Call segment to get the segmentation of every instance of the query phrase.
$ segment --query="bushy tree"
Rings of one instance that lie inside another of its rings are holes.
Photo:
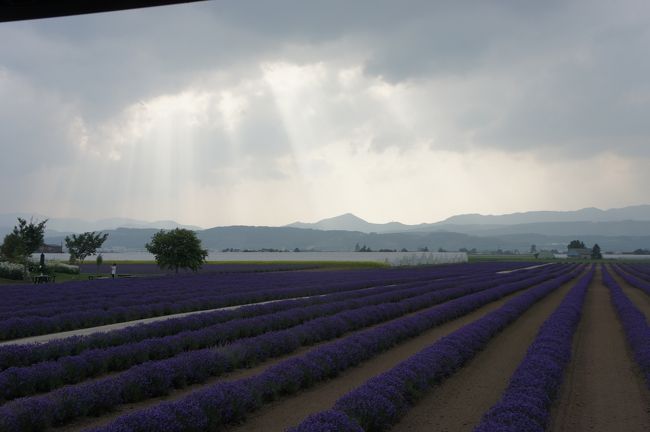
[[[185,229],[178,228],[168,231],[161,230],[152,237],[151,242],[145,245],[146,249],[155,256],[156,262],[161,268],[174,269],[177,274],[180,268],[188,268],[193,271],[197,271],[205,261],[208,254],[207,250],[201,248],[201,242],[193,231]]]
[[[569,243],[568,248],[571,249],[582,249],[586,248],[585,243],[579,240],[573,240]]]
[[[21,261],[22,251],[22,245],[18,236],[12,232],[6,235],[2,244],[0,247],[0,255],[2,259],[13,262],[17,262]]]
[[[26,264],[29,257],[38,250],[39,247],[43,245],[44,239],[44,233],[47,220],[37,223],[30,219],[29,223],[24,219],[18,217],[18,225],[15,225],[11,233],[5,236],[2,246],[0,248],[2,255],[10,261],[19,262]]]
[[[70,255],[70,262],[72,263],[78,261],[82,264],[86,257],[95,254],[97,250],[101,247],[108,237],[108,233],[98,233],[94,232],[85,232],[78,235],[74,234],[71,236],[65,236],[65,243]]]
[[[591,258],[594,259],[602,259],[601,249],[598,244],[594,244],[593,248],[592,249]]]

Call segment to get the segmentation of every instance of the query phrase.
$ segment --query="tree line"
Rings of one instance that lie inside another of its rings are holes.
[[[196,272],[206,261],[208,250],[202,248],[201,242],[193,231],[180,228],[167,231],[161,230],[154,234],[150,242],[145,245],[146,249],[153,254],[157,264],[162,268],[173,270],[177,272],[181,269],[189,269]],[[40,222],[29,221],[19,217],[17,224],[10,233],[6,235],[0,248],[0,261],[6,261],[23,265],[27,274],[32,257],[44,244],[44,238],[47,219]],[[70,264],[83,264],[86,258],[97,253],[108,238],[109,234],[94,231],[70,235],[65,237],[65,244],[70,256],[69,260]]]

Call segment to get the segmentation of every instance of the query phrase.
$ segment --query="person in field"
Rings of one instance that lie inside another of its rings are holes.
[[[116,277],[117,268],[117,264],[115,263],[113,263],[111,267],[111,275],[113,279]]]

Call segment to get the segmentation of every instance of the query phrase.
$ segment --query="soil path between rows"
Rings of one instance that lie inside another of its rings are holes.
[[[118,416],[123,415],[152,406],[164,401],[177,400],[193,392],[210,386],[221,381],[231,381],[256,375],[268,368],[282,361],[299,356],[322,345],[334,342],[334,339],[300,348],[295,352],[268,360],[248,369],[238,369],[232,372],[210,379],[203,383],[190,386],[174,391],[166,396],[149,399],[141,402],[119,406],[111,413],[97,418],[83,418],[61,427],[52,430],[63,432],[74,432],[81,431],[87,428],[100,426],[108,423]],[[484,306],[466,316],[451,321],[416,338],[403,343],[403,349],[419,351],[426,343],[430,343],[433,334],[436,339],[442,335],[446,334],[499,307],[509,299],[525,291],[523,290],[507,296],[497,301]],[[341,338],[382,325],[395,320],[414,315],[439,306],[439,304],[418,311],[403,315],[397,318],[343,334]]]
[[[483,316],[501,307],[505,302],[525,291],[520,291],[483,307],[471,313],[430,330],[415,338],[409,340],[384,353],[377,356],[355,368],[348,370],[336,378],[301,392],[296,395],[279,400],[268,405],[250,416],[245,423],[226,429],[230,432],[255,432],[284,431],[289,427],[297,425],[310,414],[331,408],[338,398],[364,383],[369,379],[390,369],[399,363],[430,345],[442,337]],[[557,294],[553,292],[550,296],[552,303]],[[541,302],[547,303],[548,297]],[[562,291],[566,291],[566,287],[562,287]]]
[[[450,432],[471,431],[480,421],[484,413],[499,401],[510,380],[512,375],[523,359],[529,346],[536,336],[541,325],[556,308],[578,279],[576,278],[562,286],[534,305],[520,317],[492,339],[482,351],[454,375],[433,389],[409,411],[406,415],[391,431],[397,432],[408,431],[428,431]]]
[[[574,338],[572,360],[568,366],[563,385],[553,410],[551,422],[547,430],[551,432],[578,432],[582,431],[599,432],[623,431],[628,432],[650,432],[650,395],[626,342],[625,334],[610,300],[609,291],[602,281],[602,274],[599,268],[585,299],[582,318]]]

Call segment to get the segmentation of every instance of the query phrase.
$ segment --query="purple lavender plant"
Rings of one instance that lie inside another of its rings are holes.
[[[625,332],[628,343],[646,381],[646,385],[650,390],[650,327],[644,315],[625,294],[618,284],[609,273],[605,266],[602,266],[603,280],[610,290],[610,295],[611,301],[616,310]]]

